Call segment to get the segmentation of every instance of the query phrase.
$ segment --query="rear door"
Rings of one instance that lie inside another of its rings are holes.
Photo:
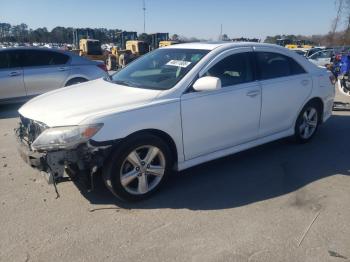
[[[269,48],[261,47],[256,47],[256,58],[259,71],[259,78],[262,89],[262,104],[260,124],[259,137],[262,137],[274,134],[291,128],[294,124],[295,119],[299,111],[312,91],[312,79],[302,66],[293,59],[293,58],[277,52]]]
[[[6,51],[0,51],[0,99],[9,99],[22,97],[26,97],[26,91],[24,86],[23,77],[23,71],[19,64],[20,58],[20,51],[12,50]]]
[[[67,55],[59,52],[47,50],[24,50],[24,59],[23,63],[24,73],[24,81],[28,96],[32,96],[40,94],[62,87],[69,75],[70,69],[69,63],[70,57]]]

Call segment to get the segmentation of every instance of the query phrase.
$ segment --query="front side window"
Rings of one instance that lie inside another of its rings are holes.
[[[241,53],[237,54],[231,55],[223,59],[207,71],[206,76],[211,76],[219,78],[221,81],[222,87],[225,87],[245,83],[253,81],[253,74],[252,65],[250,57],[251,53]]]
[[[147,89],[164,90],[170,89],[184,77],[209,51],[208,50],[186,49],[165,48],[163,49],[158,49],[141,57],[133,62],[123,69],[112,76],[111,81],[118,84]]]
[[[102,50],[100,44],[100,42],[96,41],[89,41],[87,42],[87,46],[88,54],[91,55],[100,55],[102,54]]]
[[[62,65],[68,62],[69,58],[67,55],[56,52],[36,50],[28,50],[24,51],[24,63],[23,65],[27,67],[36,66],[47,66],[58,65]]]
[[[257,52],[257,61],[260,74],[260,79],[263,80],[277,78],[306,73],[306,71],[293,59],[287,56],[281,54],[269,52]]]

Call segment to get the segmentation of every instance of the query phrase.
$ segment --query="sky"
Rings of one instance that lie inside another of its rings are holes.
[[[146,33],[163,32],[175,33],[182,36],[216,40],[220,33],[220,27],[222,23],[224,33],[233,38],[242,37],[255,37],[263,39],[268,35],[285,34],[302,34],[306,35],[319,34],[324,34],[329,31],[336,12],[333,0],[205,0],[146,0]],[[143,33],[143,19],[142,0],[13,0],[0,0],[0,22],[6,22],[13,24],[26,23],[31,28],[46,27],[50,30],[56,26],[84,27],[118,29]]]

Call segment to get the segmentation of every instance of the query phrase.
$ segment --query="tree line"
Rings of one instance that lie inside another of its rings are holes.
[[[64,27],[58,26],[54,28],[50,31],[45,27],[38,28],[34,30],[30,28],[24,23],[17,25],[12,25],[8,23],[0,23],[0,42],[34,43],[34,42],[41,43],[73,43],[73,31],[77,30],[81,32],[88,32],[90,38],[98,39],[103,43],[111,43],[115,42],[117,33],[123,31],[119,29],[93,28],[82,28]],[[201,40],[194,37],[189,38],[175,34],[170,37],[172,41],[173,40],[183,42],[196,42]],[[139,39],[147,42],[151,41],[150,35],[143,33],[139,35]]]
[[[38,28],[33,30],[23,23],[18,25],[12,25],[8,23],[0,23],[0,42],[8,42],[31,43],[35,42],[40,43],[73,43],[73,34],[74,28],[70,27],[63,27],[59,26],[54,28],[50,31],[45,27]],[[84,28],[83,30],[89,31],[93,31],[93,38],[98,39],[102,42],[105,43],[113,42],[115,38],[117,32],[122,31],[119,29],[93,28]]]

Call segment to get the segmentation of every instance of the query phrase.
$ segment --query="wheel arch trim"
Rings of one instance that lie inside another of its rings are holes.
[[[297,122],[298,117],[305,106],[310,103],[314,102],[320,105],[321,107],[321,116],[319,118],[319,122],[320,124],[323,123],[324,106],[324,102],[321,97],[315,96],[316,97],[311,97],[308,99],[306,101],[301,107],[298,111],[295,118],[293,125],[294,127],[296,124],[296,120]]]
[[[135,136],[141,136],[144,134],[149,134],[154,135],[158,137],[168,144],[173,158],[174,158],[174,167],[176,167],[179,158],[178,155],[179,154],[177,145],[176,144],[174,139],[166,132],[158,129],[154,129],[150,128],[148,129],[144,129],[136,131],[130,134],[123,138],[119,139],[118,139],[113,142],[110,141],[109,144],[113,144],[118,147],[118,144],[128,140],[129,139]]]

